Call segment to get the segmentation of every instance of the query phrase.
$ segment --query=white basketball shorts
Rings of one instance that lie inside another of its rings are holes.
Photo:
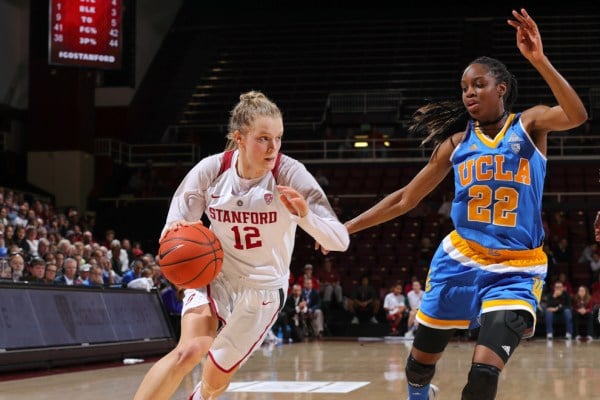
[[[197,289],[186,289],[185,291],[182,315],[188,310],[206,304],[210,304],[212,310],[221,323],[221,327],[209,351],[208,355],[217,367],[227,373],[242,365],[262,343],[268,331],[274,323],[285,302],[286,288],[274,289],[255,289],[242,286],[242,281],[234,282],[225,278],[221,273],[208,287]]]

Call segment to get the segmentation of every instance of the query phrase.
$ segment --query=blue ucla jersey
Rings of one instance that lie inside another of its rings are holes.
[[[536,147],[531,138],[522,125],[519,114],[510,114],[502,130],[493,140],[480,131],[475,121],[471,121],[463,140],[451,155],[454,170],[455,192],[451,214],[455,228],[462,238],[476,242],[488,249],[511,249],[518,250],[533,249],[541,246],[544,236],[541,218],[541,207],[544,181],[546,169],[546,158]]]
[[[451,214],[456,230],[445,237],[434,255],[426,283],[426,290],[416,317],[419,323],[437,329],[468,328],[478,326],[480,314],[502,310],[523,310],[532,316],[523,337],[533,336],[537,311],[547,270],[547,258],[542,248],[543,232],[540,214],[546,161],[520,123],[520,114],[510,114],[503,128],[494,139],[487,138],[472,121],[463,139],[451,156],[455,179],[455,194]]]

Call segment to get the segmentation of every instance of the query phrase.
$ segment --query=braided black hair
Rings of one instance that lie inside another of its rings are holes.
[[[461,101],[444,100],[426,104],[415,111],[408,129],[411,134],[425,136],[421,143],[421,147],[431,141],[435,145],[440,143],[460,130],[464,130],[470,118],[470,116]],[[487,66],[490,74],[495,78],[497,83],[503,82],[507,84],[507,89],[503,97],[504,103],[505,111],[510,112],[517,97],[517,82],[515,78],[508,70],[504,64],[498,60],[490,57],[483,56],[472,61],[469,65],[476,64],[481,64]]]

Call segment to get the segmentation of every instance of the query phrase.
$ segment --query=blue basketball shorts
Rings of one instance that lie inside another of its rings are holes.
[[[501,250],[485,248],[475,242],[464,239],[454,230],[442,242],[434,255],[425,286],[425,292],[417,317],[418,322],[426,326],[439,329],[472,329],[479,326],[479,318],[482,313],[500,310],[524,310],[532,315],[533,326],[526,330],[526,337],[532,336],[535,328],[536,309],[540,299],[547,270],[547,258],[541,247],[530,250]]]

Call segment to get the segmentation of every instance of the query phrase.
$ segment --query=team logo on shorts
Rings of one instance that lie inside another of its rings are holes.
[[[491,256],[495,257],[500,256],[501,253],[497,250],[493,249],[488,249],[488,255]]]
[[[273,200],[274,197],[272,193],[268,193],[264,194],[264,199],[267,205],[270,205]]]
[[[186,305],[190,303],[193,299],[195,297],[195,293],[192,293],[189,297],[186,302]]]

